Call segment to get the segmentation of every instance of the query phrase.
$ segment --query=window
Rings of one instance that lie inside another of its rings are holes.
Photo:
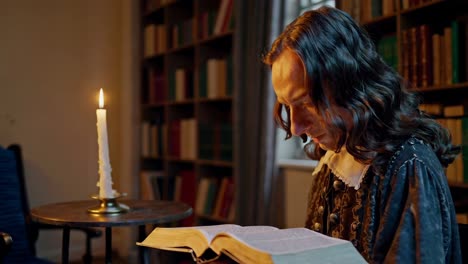
[[[278,127],[276,138],[276,156],[278,160],[287,159],[307,159],[307,158],[303,150],[304,143],[302,141],[299,137],[294,137],[286,141],[284,140],[285,136],[285,131]],[[284,0],[284,15],[283,28],[294,20],[294,19],[305,11],[318,8],[324,5],[328,5],[334,7],[336,6],[335,0]]]

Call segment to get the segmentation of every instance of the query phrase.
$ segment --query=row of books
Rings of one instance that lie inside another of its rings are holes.
[[[147,71],[147,88],[143,98],[144,102],[151,104],[161,103],[165,101],[170,101],[175,102],[190,99],[194,97],[194,71],[193,67],[179,67],[169,73],[168,91],[166,91],[166,82],[164,72],[158,68],[149,68]],[[219,58],[210,58],[199,65],[198,74],[199,75],[198,82],[199,82],[198,93],[199,98],[219,98],[232,95],[233,85],[233,58],[231,53],[226,56]]]
[[[158,122],[143,121],[141,124],[141,156],[144,158],[159,158],[163,157],[163,153],[166,153],[166,144],[163,143],[167,141],[167,132],[166,134],[167,129],[165,125]]]
[[[450,132],[452,136],[452,140],[453,144],[462,146],[462,151],[461,155],[458,155],[452,164],[449,165],[446,171],[446,174],[449,181],[455,183],[468,183],[468,137],[467,139],[468,131],[468,117],[456,117],[452,118],[444,118],[438,119],[438,122],[447,128]]]
[[[171,47],[175,48],[186,45],[187,44],[193,43],[196,37],[194,22],[194,18],[189,18],[176,23],[172,26],[172,34]]]
[[[193,92],[194,88],[193,83],[194,83],[193,74],[193,69],[185,67],[187,68],[178,68],[173,71],[169,73],[169,101],[182,101],[188,99],[193,98]],[[160,86],[155,89],[163,89],[165,88]],[[158,92],[161,93],[163,92]]]
[[[197,182],[195,172],[192,170],[181,170],[171,177],[166,176],[163,170],[144,170],[140,172],[140,198],[146,200],[156,200],[160,199],[165,200],[170,200],[183,202],[195,209],[196,190]],[[184,226],[192,226],[194,223],[194,216],[192,216],[183,220],[180,224]],[[166,184],[167,179],[167,186]]]
[[[228,122],[213,123],[199,122],[193,118],[187,118],[185,119],[179,119],[171,121],[168,126],[166,123],[143,121],[141,127],[141,156],[145,158],[162,158],[166,152],[172,157],[188,160],[193,160],[198,158],[206,160],[213,160],[232,161],[233,149],[233,131],[232,124]]]
[[[233,130],[232,123],[228,122],[214,123],[209,123],[199,122],[198,146],[199,150],[198,154],[200,159],[209,160],[213,160],[232,161],[233,155]]]
[[[341,2],[341,9],[349,14],[357,21],[363,23],[371,21],[371,20],[379,17],[384,16],[395,14],[397,4],[396,1],[398,0],[347,0]]]
[[[453,21],[439,32],[425,24],[407,29],[402,31],[402,74],[405,79],[410,81],[412,87],[426,87],[431,86],[448,85],[468,81],[468,67],[465,66],[468,62],[468,48],[465,41],[468,37],[468,18],[460,18]]]
[[[144,9],[145,13],[148,13],[164,5],[166,5],[175,1],[176,0],[145,0],[144,3]]]
[[[168,145],[167,147],[168,153],[171,157],[179,158],[189,160],[193,160],[197,158],[197,151],[198,147],[197,136],[197,120],[193,118],[184,119],[172,120],[169,124],[168,130],[169,136],[167,141]]]
[[[204,216],[208,216],[225,219],[229,221],[233,221],[235,216],[234,196],[235,192],[235,185],[232,177],[224,177],[220,178],[216,177],[202,177],[198,183],[196,200],[194,209],[197,215]]]
[[[387,16],[395,14],[397,7],[397,0],[347,0],[345,1],[341,1],[341,9],[349,14],[357,21],[363,23],[369,22],[373,20],[383,16]],[[402,10],[416,7],[432,2],[438,1],[440,0],[400,0],[400,7]]]
[[[235,185],[232,177],[203,177],[197,182],[196,176],[194,170],[181,170],[173,177],[169,177],[165,180],[165,175],[163,170],[143,170],[140,175],[141,187],[141,198],[145,200],[156,200],[160,199],[169,200],[180,201],[189,205],[193,208],[196,215],[201,216],[207,216],[218,219],[225,219],[225,221],[233,221],[235,216],[235,207],[234,203]],[[185,226],[190,226],[194,224],[194,218],[190,218],[182,224]],[[167,193],[164,193],[165,181],[167,179]]]
[[[232,95],[233,83],[233,61],[232,54],[230,54],[223,58],[210,58],[200,65],[199,78],[199,98],[217,98]]]
[[[192,17],[178,22],[168,27],[164,24],[149,24],[145,26],[144,35],[144,57],[150,57],[165,52],[169,47],[174,48],[193,43],[197,36],[202,39],[208,38],[209,36],[221,34],[233,28],[234,24],[233,7],[233,0],[221,0],[218,9],[209,11],[202,12],[198,18]],[[198,19],[199,27],[198,34],[195,25],[195,19]],[[168,30],[170,30],[170,36],[168,31]]]
[[[166,51],[167,49],[167,30],[164,24],[155,25],[157,24],[150,24],[145,27],[144,32],[144,57],[151,57]]]
[[[453,144],[462,146],[462,152],[460,156],[459,154],[452,164],[448,166],[446,173],[448,180],[453,183],[468,183],[468,118],[464,105],[459,105],[443,106],[439,104],[427,104],[421,105],[420,109],[425,112],[435,116],[438,122],[440,123],[450,131]]]
[[[163,197],[164,193],[164,171],[160,170],[144,170],[140,172],[140,198],[144,200],[154,200],[167,199],[167,197]],[[169,200],[174,200],[171,196]]]

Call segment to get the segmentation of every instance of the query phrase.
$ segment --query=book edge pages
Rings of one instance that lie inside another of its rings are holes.
[[[136,242],[136,245],[141,246],[152,248],[160,250],[163,250],[175,252],[189,253],[194,261],[197,262],[197,258],[198,259],[193,249],[186,247],[156,247],[145,244],[140,242]]]

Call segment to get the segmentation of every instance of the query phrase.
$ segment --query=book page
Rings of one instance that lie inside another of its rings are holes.
[[[271,232],[260,232],[254,233],[250,232],[238,233],[223,232],[226,234],[258,250],[274,255],[295,253],[309,250],[328,247],[342,244],[351,243],[348,241],[330,237],[314,231],[304,228],[293,228],[289,229],[281,229]]]

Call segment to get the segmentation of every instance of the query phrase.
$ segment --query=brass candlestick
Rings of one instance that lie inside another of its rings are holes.
[[[126,196],[126,193],[120,194],[121,193],[116,193],[114,198],[102,198],[97,195],[93,195],[92,198],[98,200],[99,200],[100,205],[95,207],[87,209],[88,213],[97,214],[119,214],[127,212],[130,209],[127,205],[120,203],[117,202],[117,199]]]

